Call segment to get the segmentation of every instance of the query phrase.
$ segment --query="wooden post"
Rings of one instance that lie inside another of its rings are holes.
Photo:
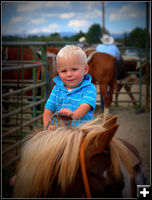
[[[104,33],[105,35],[105,18],[104,5],[104,1],[102,1],[102,37]]]

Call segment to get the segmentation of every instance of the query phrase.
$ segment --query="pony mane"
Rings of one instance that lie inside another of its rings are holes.
[[[97,118],[85,124],[80,125],[74,129],[65,127],[59,127],[53,130],[49,131],[42,131],[36,134],[25,142],[22,148],[21,155],[21,159],[18,166],[17,171],[16,183],[14,187],[13,196],[18,197],[48,197],[48,192],[51,193],[51,189],[54,181],[57,181],[57,185],[61,190],[64,193],[72,181],[74,181],[80,163],[79,160],[80,146],[83,138],[86,136],[86,142],[85,149],[86,149],[90,141],[103,131],[106,129],[102,125],[102,120],[99,116]],[[113,157],[113,163],[116,161],[115,157],[116,152],[114,150]],[[118,173],[117,166],[114,165],[116,173]],[[113,142],[113,146],[115,149],[115,145]]]
[[[113,173],[116,179],[116,180],[120,180],[121,178],[122,173],[121,175],[121,173],[120,163],[121,161],[123,165],[126,169],[130,175],[131,176],[133,176],[133,166],[129,157],[128,156],[128,152],[126,147],[121,143],[120,142],[120,141],[115,138],[114,137],[109,145],[110,146],[111,158]]]

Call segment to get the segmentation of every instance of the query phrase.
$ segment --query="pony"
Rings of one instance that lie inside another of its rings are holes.
[[[99,116],[86,124],[82,124],[77,127],[69,128],[66,126],[59,126],[50,131],[46,130],[31,134],[27,136],[21,150],[20,160],[17,167],[16,179],[12,195],[13,198],[79,198],[89,197],[102,198],[136,197],[137,184],[142,185],[147,183],[147,179],[144,173],[140,157],[137,151],[132,145],[121,139],[114,137],[118,127],[117,120],[117,116],[108,116],[105,121]],[[142,173],[141,178],[139,177],[140,173],[140,169]]]

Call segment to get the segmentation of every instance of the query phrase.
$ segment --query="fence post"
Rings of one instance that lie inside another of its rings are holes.
[[[37,68],[34,67],[33,70],[33,83],[36,84],[37,72]],[[36,88],[33,88],[32,91],[33,101],[35,104],[36,100]],[[33,118],[36,118],[36,113],[37,109],[36,111],[36,106],[34,106],[33,109]],[[31,50],[33,51],[34,59],[34,61],[37,61],[37,57],[35,49]],[[33,125],[34,127],[36,124],[36,122],[34,122]]]
[[[46,81],[46,73],[48,65],[47,54],[47,47],[48,46],[44,45],[42,46],[41,47],[42,57],[41,58],[42,62],[43,62],[47,63],[43,66],[43,70],[41,67],[41,81],[42,79],[45,83]],[[47,82],[42,88],[41,86],[41,96],[44,98],[48,97],[47,96],[46,90],[46,86]],[[44,110],[45,102],[41,104],[41,110]]]

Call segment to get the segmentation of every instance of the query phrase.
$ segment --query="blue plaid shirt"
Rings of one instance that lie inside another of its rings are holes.
[[[76,119],[75,122],[75,126],[79,126],[78,125],[86,122],[93,119],[94,109],[95,111],[96,99],[97,95],[96,88],[91,82],[91,76],[88,74],[87,73],[84,77],[84,79],[80,86],[70,91],[67,90],[59,76],[58,76],[53,79],[56,84],[52,90],[52,91],[46,103],[45,108],[49,109],[53,112],[55,112],[59,111],[63,108],[67,108],[73,111],[75,111],[82,103],[86,103],[90,105],[92,107],[91,108],[87,114],[85,115],[80,119]]]

